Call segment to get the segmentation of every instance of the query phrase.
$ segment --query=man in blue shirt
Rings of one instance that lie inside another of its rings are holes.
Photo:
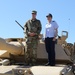
[[[46,50],[48,54],[48,64],[47,62],[46,66],[50,65],[51,66],[55,66],[55,43],[58,32],[58,24],[54,21],[52,21],[52,14],[49,13],[46,17],[47,17],[48,23],[46,24],[45,31],[45,44]]]

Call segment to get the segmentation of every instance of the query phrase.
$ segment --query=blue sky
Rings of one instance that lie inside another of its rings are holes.
[[[48,13],[52,13],[53,15],[53,20],[54,20],[58,23],[59,27],[59,35],[61,35],[62,30],[65,30],[69,32],[69,36],[67,40],[67,42],[71,42],[74,43],[75,41],[75,0],[0,0],[0,37],[5,38],[13,38],[22,37],[23,39],[24,35],[23,31],[15,22],[16,19],[23,27],[25,23],[28,19],[32,18],[31,17],[31,11],[33,10],[37,10],[38,14],[37,13],[37,18],[41,20],[42,26],[42,32],[40,33],[44,33],[45,27],[46,22],[47,24],[46,16]]]

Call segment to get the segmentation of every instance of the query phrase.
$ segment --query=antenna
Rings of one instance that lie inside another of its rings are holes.
[[[70,35],[70,19],[69,17],[68,22],[69,24],[68,29],[69,37]],[[70,39],[71,38],[68,38],[68,43]]]

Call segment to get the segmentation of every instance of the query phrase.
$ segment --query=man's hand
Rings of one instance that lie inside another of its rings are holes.
[[[35,33],[30,33],[28,34],[32,37],[36,35]]]
[[[54,36],[53,41],[56,41],[56,37],[55,38]]]

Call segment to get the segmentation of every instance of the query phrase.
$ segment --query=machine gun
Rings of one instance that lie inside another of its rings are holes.
[[[24,31],[24,28],[19,22],[15,20],[15,21]]]
[[[15,21],[24,31],[24,28],[19,22],[15,20]],[[26,48],[23,46],[22,46],[24,50],[24,59],[26,55],[25,56],[26,50],[25,52]],[[22,44],[22,42],[20,40],[19,42]],[[26,62],[26,59],[25,60]]]

